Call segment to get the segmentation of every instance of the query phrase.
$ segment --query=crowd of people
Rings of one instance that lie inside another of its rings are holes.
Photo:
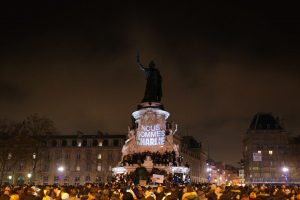
[[[158,185],[146,186],[130,184],[123,184],[115,182],[108,184],[87,184],[83,186],[30,186],[26,185],[22,186],[2,186],[0,193],[0,200],[300,200],[300,187],[296,186],[275,185],[245,186],[227,186],[223,185],[219,186],[206,184],[184,185],[173,184],[164,186]]]
[[[137,153],[129,154],[124,156],[122,161],[123,165],[143,164],[147,157],[150,157],[153,162],[154,165],[159,164],[165,165],[169,165],[171,164],[173,166],[181,165],[182,160],[179,156],[176,160],[176,155],[175,151],[167,151],[163,153],[157,152],[152,152],[146,151],[148,152]]]
[[[143,177],[142,178],[140,173],[133,172],[124,174],[118,174],[114,176],[112,181],[117,183],[124,184],[130,183],[137,184],[138,184],[140,180],[140,178],[145,181],[147,185],[150,185],[155,184],[155,180],[152,179],[153,175],[154,174],[159,175],[163,175],[164,177],[163,184],[166,185],[170,185],[171,183],[182,184],[190,183],[190,179],[189,175],[185,175],[184,180],[183,178],[183,174],[176,174],[168,173],[165,171],[154,168],[151,172],[146,175],[146,176]]]

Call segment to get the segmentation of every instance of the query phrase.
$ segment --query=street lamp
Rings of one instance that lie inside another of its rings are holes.
[[[27,174],[28,180],[29,185],[31,182],[31,180],[30,180],[32,176],[32,174],[30,173]]]
[[[283,175],[285,179],[286,185],[288,182],[288,176],[289,168],[285,166],[282,168]]]
[[[65,170],[63,166],[59,166],[57,169],[59,173],[58,176],[58,180],[59,182],[62,181],[62,177],[64,170]]]
[[[208,176],[208,182],[212,181],[211,180],[211,174],[212,168],[210,167],[207,168]]]
[[[56,169],[60,172],[63,172],[64,171],[64,167],[62,166],[60,166]]]

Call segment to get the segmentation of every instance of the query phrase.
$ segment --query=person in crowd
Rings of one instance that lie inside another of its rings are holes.
[[[24,191],[24,194],[21,200],[36,200],[35,192],[33,188],[31,187],[26,187]]]
[[[51,192],[49,187],[47,187],[43,189],[42,192],[44,192],[40,195],[42,195],[42,200],[52,200],[52,197],[51,199],[50,194]]]
[[[70,195],[69,200],[81,200],[77,197],[78,193],[77,189],[73,187],[74,188],[70,188],[69,193],[69,197]]]
[[[131,189],[127,188],[124,188],[120,190],[120,200],[134,200],[132,194],[128,191]]]
[[[9,200],[10,198],[11,192],[11,188],[8,186],[7,185],[4,189],[4,191],[2,195],[0,196],[0,200]]]
[[[160,185],[159,185],[154,193],[155,193],[156,199],[157,200],[162,200],[165,195],[164,192],[164,188]]]
[[[222,195],[223,195],[222,190],[220,186],[214,186],[208,196],[208,200],[220,200]]]
[[[182,196],[182,200],[198,200],[198,194],[196,193],[191,185],[187,185],[184,192]]]

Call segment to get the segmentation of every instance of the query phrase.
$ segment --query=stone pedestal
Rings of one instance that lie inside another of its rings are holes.
[[[179,155],[178,146],[173,143],[173,135],[176,131],[170,127],[167,127],[167,120],[170,115],[170,113],[164,110],[162,104],[155,102],[143,102],[138,106],[138,110],[132,113],[133,118],[134,117],[136,126],[132,129],[128,130],[128,139],[125,143],[122,150],[122,158],[127,155],[131,155],[135,153],[152,152],[160,152],[162,155],[166,152],[170,152],[175,151],[176,155],[176,159]],[[151,172],[154,167],[160,170],[164,170],[169,173],[174,173],[174,167],[170,165],[164,165],[160,164],[154,165],[149,155],[141,166],[146,168],[147,172]],[[133,172],[140,166],[138,164],[128,165],[127,163],[124,167],[128,173]]]

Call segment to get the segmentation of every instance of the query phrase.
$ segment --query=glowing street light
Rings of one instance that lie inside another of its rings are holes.
[[[11,174],[10,176],[9,174],[8,179],[11,180],[12,178]]]
[[[286,173],[290,170],[286,167],[283,167],[282,170],[285,174]]]
[[[61,166],[56,169],[60,172],[63,172],[64,171],[64,167],[62,166]]]
[[[285,179],[286,185],[288,182],[288,176],[289,168],[285,166],[282,168],[282,172],[285,173],[283,175]]]
[[[32,175],[31,173],[28,173],[27,176],[29,179],[33,176]]]

